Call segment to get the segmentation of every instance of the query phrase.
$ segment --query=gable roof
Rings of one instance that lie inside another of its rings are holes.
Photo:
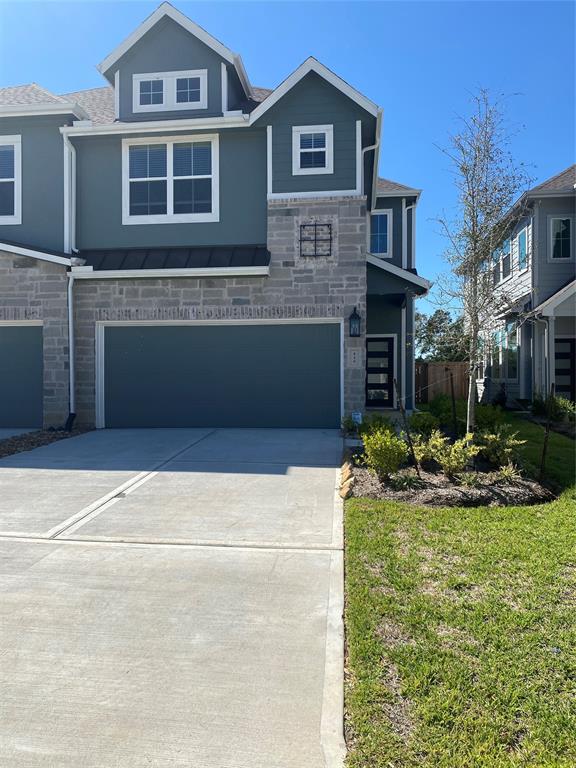
[[[409,187],[397,182],[379,177],[376,184],[376,197],[397,196],[419,196],[422,190]]]
[[[301,80],[310,72],[314,72],[339,90],[376,118],[379,110],[378,106],[313,57],[309,57],[275,89],[264,100],[251,114],[251,122],[258,120],[265,112],[273,106]]]
[[[554,294],[539,305],[533,310],[531,314],[538,314],[546,316],[553,315],[557,306],[569,298],[573,295],[576,295],[576,280],[572,280],[565,285]]]
[[[529,196],[570,194],[574,192],[576,185],[576,164],[574,164],[528,191]]]
[[[74,102],[51,92],[36,83],[31,83],[22,85],[0,88],[0,114],[6,116],[42,114],[71,114],[83,119],[88,117],[80,105]]]
[[[97,66],[98,70],[105,76],[114,64],[151,29],[163,18],[168,17],[178,24],[210,48],[235,67],[243,87],[248,96],[252,96],[252,89],[240,56],[232,51],[169,3],[164,2],[149,16]]]
[[[72,100],[83,108],[92,122],[98,124],[109,124],[114,122],[115,116],[114,89],[110,86],[90,89],[64,94],[63,98]]]
[[[385,271],[394,276],[404,280],[416,286],[417,291],[420,295],[424,295],[432,288],[433,283],[422,277],[415,272],[397,266],[381,258],[368,253],[367,258],[367,263]]]

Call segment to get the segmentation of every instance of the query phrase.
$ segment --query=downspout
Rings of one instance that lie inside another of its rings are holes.
[[[67,273],[68,281],[67,291],[68,317],[69,377],[69,413],[65,428],[69,432],[76,417],[75,388],[75,344],[74,321],[74,296],[73,289],[75,280],[74,275],[69,272]]]

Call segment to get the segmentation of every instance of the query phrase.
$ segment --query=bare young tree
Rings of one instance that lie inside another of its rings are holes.
[[[442,283],[440,290],[451,303],[459,304],[464,317],[468,337],[469,387],[467,410],[467,432],[473,431],[475,423],[476,375],[479,346],[483,330],[505,302],[504,294],[494,292],[491,265],[492,252],[501,242],[506,234],[523,215],[521,193],[528,189],[530,181],[523,164],[516,163],[510,150],[512,131],[508,128],[502,103],[492,98],[487,90],[481,89],[472,99],[471,116],[460,119],[460,131],[450,136],[449,147],[440,149],[450,159],[458,195],[456,212],[453,218],[439,217],[438,221],[448,241],[446,258],[451,268],[451,276]]]

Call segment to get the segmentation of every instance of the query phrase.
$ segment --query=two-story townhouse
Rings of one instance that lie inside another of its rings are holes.
[[[0,426],[58,425],[76,413],[80,422],[103,427],[152,426],[236,426],[337,427],[345,413],[412,404],[414,300],[430,286],[415,270],[415,211],[421,191],[377,177],[382,109],[315,59],[310,57],[273,91],[251,85],[241,58],[169,4],[165,2],[99,65],[106,87],[55,96],[34,84],[0,90]]]
[[[492,272],[494,289],[502,310],[492,321],[491,338],[486,339],[486,357],[480,371],[479,388],[488,400],[504,385],[509,399],[530,400],[535,396],[548,394],[553,383],[558,395],[576,400],[576,287],[575,238],[576,164],[565,170],[526,192],[514,207],[511,229],[493,255]]]

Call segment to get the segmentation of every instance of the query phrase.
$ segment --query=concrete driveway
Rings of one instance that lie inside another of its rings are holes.
[[[0,676],[0,764],[18,768],[134,768],[151,767],[320,768],[342,764],[342,518],[336,490],[342,445],[338,432],[315,430],[155,430],[102,430],[0,460]]]

